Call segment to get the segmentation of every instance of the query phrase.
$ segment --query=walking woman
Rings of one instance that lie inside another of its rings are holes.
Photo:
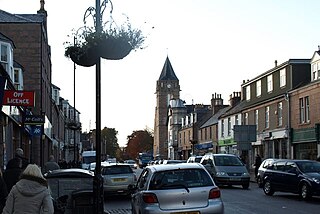
[[[6,199],[8,194],[6,185],[4,180],[2,176],[2,172],[0,168],[0,213],[2,213],[3,208],[5,205]]]
[[[43,176],[39,167],[35,164],[29,164],[26,168],[22,173],[19,181],[12,188],[7,198],[5,206],[3,210],[3,214],[11,214],[34,213],[32,214],[40,213],[44,213],[53,214],[54,212],[53,202],[50,193],[46,179]]]

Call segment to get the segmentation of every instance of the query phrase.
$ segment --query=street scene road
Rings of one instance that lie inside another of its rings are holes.
[[[275,193],[274,196],[267,196],[264,194],[262,189],[258,187],[256,183],[251,183],[249,190],[244,190],[241,186],[225,187],[221,187],[221,192],[225,207],[225,214],[274,214],[272,213],[291,214],[293,213],[298,214],[314,214],[319,212],[320,197],[314,197],[308,202],[300,200],[298,195],[296,195],[289,193]],[[118,197],[111,197],[109,198],[105,198],[105,212],[109,214],[124,214],[131,213],[130,202],[130,198]]]

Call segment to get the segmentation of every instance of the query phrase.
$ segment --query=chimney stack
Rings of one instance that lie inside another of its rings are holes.
[[[239,103],[241,99],[241,92],[232,92],[234,93],[230,95],[230,97],[229,102],[231,107],[233,107]]]
[[[275,67],[277,67],[277,60],[275,60]]]
[[[211,105],[212,113],[213,115],[219,111],[220,109],[224,107],[223,103],[223,99],[221,98],[221,94],[214,93],[216,94],[212,94]]]

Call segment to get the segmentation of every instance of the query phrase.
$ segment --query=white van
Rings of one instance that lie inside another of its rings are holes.
[[[94,162],[96,162],[96,151],[84,151],[82,154],[82,169],[88,169],[89,171],[90,167],[90,164]]]

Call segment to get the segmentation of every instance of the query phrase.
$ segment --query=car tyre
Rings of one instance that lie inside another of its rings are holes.
[[[307,200],[311,198],[311,193],[309,185],[307,183],[303,183],[300,188],[300,196],[303,200]]]
[[[248,189],[249,187],[249,183],[244,183],[246,184],[242,184],[243,189]]]
[[[266,195],[272,196],[274,193],[274,191],[270,182],[270,180],[269,182],[268,180],[264,182],[263,186],[263,190]]]

